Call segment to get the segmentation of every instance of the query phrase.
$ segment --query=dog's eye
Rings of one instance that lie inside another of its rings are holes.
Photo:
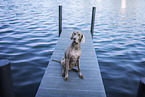
[[[80,36],[80,34],[77,35]]]
[[[76,33],[73,34],[76,35]]]

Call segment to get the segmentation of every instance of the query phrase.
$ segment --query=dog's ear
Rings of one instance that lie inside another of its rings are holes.
[[[84,44],[85,42],[85,37],[82,33],[81,40],[81,44]]]
[[[73,32],[70,37],[71,41],[72,40],[74,36],[74,32]]]

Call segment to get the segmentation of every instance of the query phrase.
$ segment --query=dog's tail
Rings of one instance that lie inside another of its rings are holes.
[[[52,61],[54,61],[60,63],[62,62],[57,60],[52,59]]]

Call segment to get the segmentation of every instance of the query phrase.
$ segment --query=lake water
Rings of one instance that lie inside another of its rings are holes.
[[[0,59],[9,59],[11,62],[13,77],[14,86],[16,97],[34,97],[35,94],[39,86],[42,77],[48,64],[50,58],[54,50],[58,40],[58,6],[61,5],[63,6],[63,29],[72,30],[90,30],[91,14],[93,5],[96,7],[96,16],[94,34],[94,46],[98,59],[103,80],[106,92],[108,97],[135,97],[137,91],[140,78],[141,77],[145,76],[145,11],[144,13],[145,5],[145,0],[0,0]]]

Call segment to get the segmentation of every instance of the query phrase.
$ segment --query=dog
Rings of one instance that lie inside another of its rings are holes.
[[[79,76],[82,80],[84,78],[81,72],[80,68],[80,64],[81,48],[81,44],[84,44],[85,42],[85,36],[79,31],[74,31],[71,35],[70,39],[73,40],[71,44],[66,50],[64,54],[64,56],[61,61],[61,62],[56,60],[52,60],[60,63],[61,63],[62,67],[62,76],[66,78],[63,79],[66,81],[68,80],[68,72],[69,70],[73,70],[77,72],[79,72]],[[78,70],[73,68],[77,66],[78,68]]]

